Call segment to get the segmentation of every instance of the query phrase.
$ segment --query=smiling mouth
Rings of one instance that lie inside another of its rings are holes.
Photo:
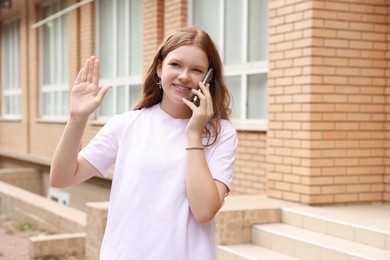
[[[188,87],[185,87],[178,85],[173,84],[175,88],[176,88],[183,91],[188,91],[192,89]]]

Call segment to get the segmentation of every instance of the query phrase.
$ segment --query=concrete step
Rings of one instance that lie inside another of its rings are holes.
[[[278,260],[296,260],[299,259],[286,255],[273,251],[267,249],[253,244],[237,244],[239,245],[218,246],[217,251],[217,259],[220,260]]]
[[[386,260],[390,259],[390,251],[341,238],[335,237],[330,235],[309,230],[287,224],[281,224],[252,225],[252,243],[270,250],[301,259],[336,259],[340,260],[349,259],[367,259]]]
[[[340,215],[330,214],[333,212],[329,209],[313,208],[301,209],[293,208],[282,208],[282,223],[292,225],[304,229],[340,238],[383,249],[390,250],[390,220],[387,220],[387,224],[381,226],[377,224],[382,220],[378,219],[376,220],[372,217],[366,216],[362,213],[358,214],[354,214],[353,212],[342,212],[344,215],[338,214]]]

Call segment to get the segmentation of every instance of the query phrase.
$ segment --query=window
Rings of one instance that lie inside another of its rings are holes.
[[[19,63],[19,19],[13,19],[3,23],[2,26],[2,61],[2,71],[1,75],[2,81],[1,80],[2,87],[1,91],[2,97],[2,102],[1,117],[7,119],[21,119],[21,93]]]
[[[97,6],[97,26],[96,31],[97,41],[97,55],[100,60],[100,86],[111,85],[112,89],[106,95],[99,109],[98,114],[99,119],[107,118],[113,115],[122,113],[127,111],[135,104],[139,97],[141,89],[142,73],[143,69],[142,60],[142,0],[115,0],[111,1],[99,0]]]
[[[188,6],[188,23],[206,30],[218,45],[224,64],[225,79],[233,98],[232,107],[232,116],[238,128],[255,129],[264,130],[267,119],[267,103],[268,41],[268,1],[264,0],[244,0],[240,1],[232,0],[220,0],[216,1],[200,0],[190,0]]]
[[[63,205],[69,205],[70,203],[70,196],[69,192],[64,191],[56,188],[52,188],[52,187],[48,189],[48,193],[47,197],[51,200],[52,200]]]
[[[39,57],[40,75],[40,111],[42,119],[61,119],[66,118],[68,111],[68,81],[67,52],[67,15],[62,15],[53,20],[46,23],[39,27],[39,49],[40,53]],[[66,8],[66,0],[60,0],[58,1],[52,1],[48,4],[40,6],[40,19],[42,20]]]

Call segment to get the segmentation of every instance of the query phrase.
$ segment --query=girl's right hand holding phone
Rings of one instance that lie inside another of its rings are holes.
[[[73,118],[86,119],[99,107],[102,102],[105,95],[110,88],[110,86],[106,86],[99,90],[99,68],[100,64],[99,60],[95,56],[91,56],[86,62],[83,68],[79,72],[74,85],[71,92],[70,103],[70,116]]]

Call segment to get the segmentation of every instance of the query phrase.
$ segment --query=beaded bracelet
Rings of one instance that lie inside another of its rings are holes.
[[[204,150],[204,147],[186,147],[185,150]]]

